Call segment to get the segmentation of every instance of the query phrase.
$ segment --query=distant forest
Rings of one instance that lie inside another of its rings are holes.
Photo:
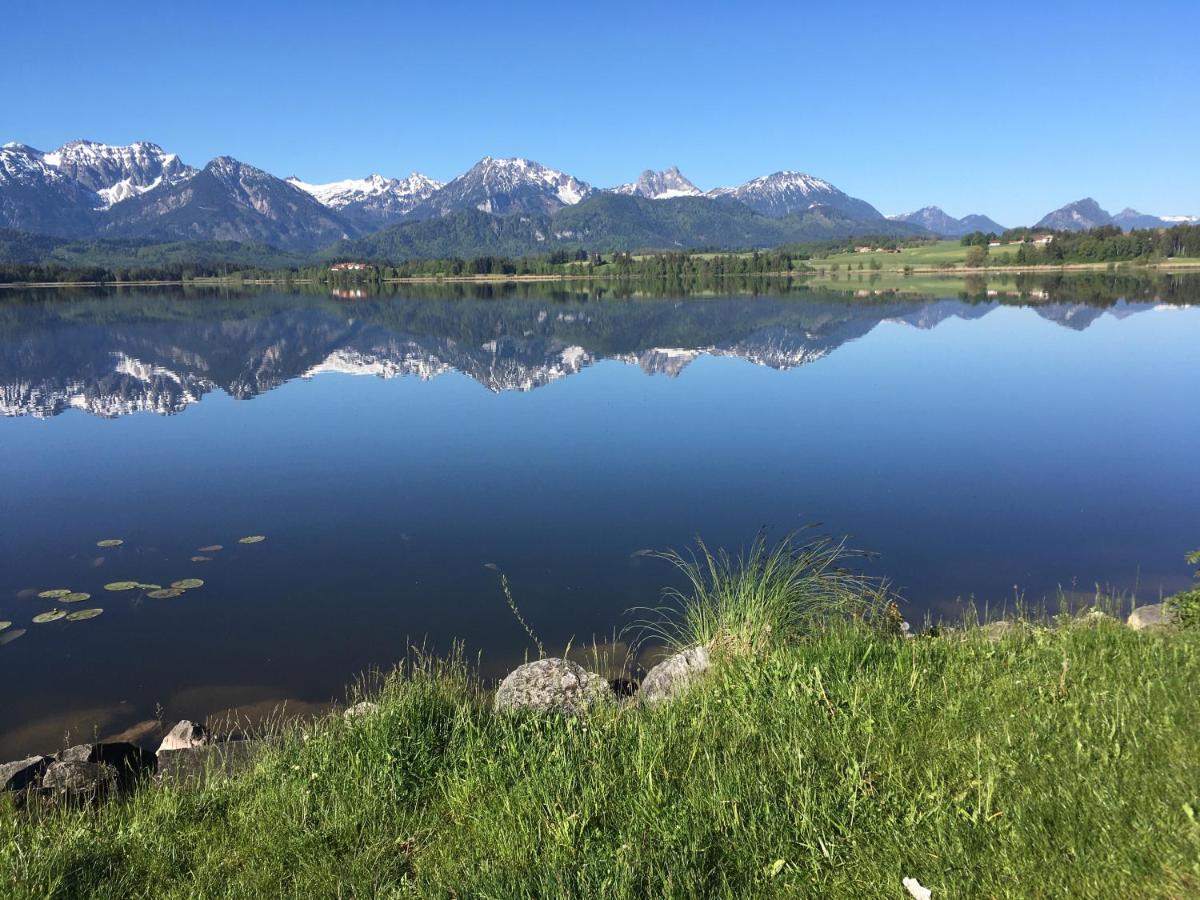
[[[636,280],[694,281],[734,276],[800,275],[812,270],[811,261],[863,245],[886,250],[930,242],[928,238],[888,235],[815,241],[750,252],[592,252],[582,247],[535,255],[450,256],[392,262],[387,259],[279,250],[267,244],[229,241],[203,241],[154,244],[128,240],[69,241],[0,229],[0,283],[120,282],[275,279],[341,283],[422,277],[515,276],[608,277]],[[1055,240],[1039,246],[1030,239],[1046,230],[1014,229],[999,235],[976,232],[961,239],[976,255],[971,264],[1032,266],[1074,263],[1151,262],[1180,257],[1200,257],[1200,226],[1181,225],[1168,229],[1123,231],[1112,225],[1085,232],[1052,232]],[[988,243],[1022,241],[1016,252],[987,261]],[[364,262],[368,268],[355,271],[331,271],[331,263],[353,260]]]

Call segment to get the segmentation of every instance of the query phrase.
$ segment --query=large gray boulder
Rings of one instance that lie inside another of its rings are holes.
[[[118,787],[123,790],[132,788],[141,778],[154,772],[156,768],[155,754],[133,744],[125,742],[100,742],[77,745],[60,752],[57,758],[59,763],[78,763],[103,764],[112,768],[116,773]]]
[[[262,743],[255,740],[231,740],[182,749],[160,751],[158,758],[158,777],[161,782],[172,784],[201,784],[215,776],[228,776],[252,768]]]
[[[651,668],[643,680],[638,695],[640,702],[647,704],[656,704],[679,695],[711,668],[710,654],[705,647],[699,646],[674,654]]]
[[[205,726],[186,720],[180,720],[164,738],[160,744],[157,753],[161,754],[165,751],[188,749],[208,745],[212,740],[212,736]]]
[[[37,755],[8,763],[0,764],[0,791],[23,791],[31,787],[37,787],[40,783],[46,769],[55,760],[51,757]]]
[[[42,781],[42,787],[55,797],[78,801],[103,800],[117,791],[120,783],[120,774],[115,766],[104,762],[93,762],[74,759],[54,762],[45,771]]]
[[[505,677],[498,688],[495,700],[495,709],[504,713],[523,710],[571,715],[584,712],[598,705],[613,702],[616,698],[606,679],[599,675],[588,672],[576,663],[558,658],[546,658],[522,665]]]
[[[1128,626],[1136,631],[1159,631],[1169,629],[1175,624],[1173,612],[1163,603],[1137,607],[1132,611],[1127,620]]]

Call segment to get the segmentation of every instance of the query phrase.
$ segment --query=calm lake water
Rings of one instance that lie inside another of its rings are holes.
[[[811,523],[882,555],[869,571],[892,578],[908,599],[907,618],[955,614],[969,595],[990,608],[1106,584],[1150,600],[1189,582],[1182,555],[1200,545],[1200,352],[1200,283],[1181,280],[1136,292],[1063,284],[1028,297],[868,296],[800,289],[785,296],[622,298],[531,289],[478,297],[467,291],[343,299],[314,293],[54,292],[0,293],[0,618],[14,624],[0,635],[0,757],[57,747],[65,735],[114,734],[156,716],[197,718],[231,707],[260,711],[284,700],[299,713],[338,698],[359,671],[396,662],[411,641],[442,650],[459,637],[493,675],[520,660],[528,646],[501,593],[497,571],[506,573],[521,609],[550,648],[606,636],[630,621],[629,608],[655,604],[671,570],[637,550],[688,546],[696,536],[730,548]],[[54,587],[89,593],[105,614],[91,621],[30,623],[56,604],[33,595]],[[192,576],[206,585],[171,600],[102,589],[122,579],[163,585]],[[118,549],[96,548],[107,537],[125,541]]]

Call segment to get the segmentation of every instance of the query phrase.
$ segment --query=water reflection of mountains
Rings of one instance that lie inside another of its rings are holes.
[[[238,399],[251,398],[293,379],[335,373],[429,379],[451,371],[466,375],[493,391],[528,391],[573,374],[600,360],[619,360],[651,374],[677,375],[700,355],[731,356],[780,370],[814,362],[887,321],[928,329],[949,318],[974,319],[990,314],[998,305],[950,299],[847,299],[843,296],[811,294],[803,298],[761,296],[700,299],[535,299],[467,300],[380,298],[342,302],[325,297],[265,293],[249,297],[188,297],[167,293],[66,299],[42,296],[0,302],[0,410],[5,416],[49,417],[73,408],[108,418],[140,411],[175,414],[217,388]],[[1032,306],[1039,316],[1073,329],[1084,329],[1102,315],[1122,316],[1155,308],[1155,304],[1119,302],[1105,306],[1050,301]]]

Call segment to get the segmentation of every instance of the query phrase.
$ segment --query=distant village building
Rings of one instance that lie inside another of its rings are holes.
[[[368,264],[363,262],[339,262],[334,264],[330,267],[330,271],[338,272],[341,271],[361,271],[374,268]]]
[[[1033,238],[1032,243],[1039,245],[1045,245],[1050,243],[1054,240],[1054,236],[1049,234],[1038,235]]]

